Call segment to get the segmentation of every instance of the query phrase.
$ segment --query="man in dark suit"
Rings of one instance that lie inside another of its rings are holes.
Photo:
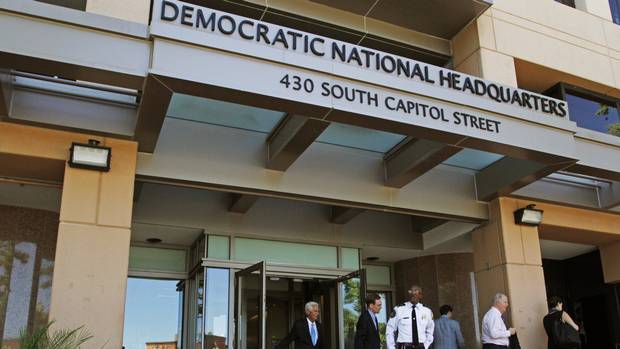
[[[325,348],[323,344],[324,334],[321,324],[317,322],[319,315],[319,305],[315,302],[308,302],[305,306],[305,312],[306,316],[304,319],[296,320],[289,334],[276,345],[275,349],[288,349],[289,344],[293,341],[295,342],[295,349],[323,349]]]
[[[380,349],[381,345],[377,315],[380,311],[382,304],[381,297],[375,293],[371,293],[365,298],[366,309],[362,311],[356,326],[355,345],[355,349]]]

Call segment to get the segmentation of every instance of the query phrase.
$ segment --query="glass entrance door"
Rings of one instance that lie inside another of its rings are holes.
[[[265,275],[265,262],[261,262],[235,273],[235,314],[234,318],[235,328],[235,339],[236,349],[265,349],[265,302],[266,304],[265,289],[266,282]]]
[[[364,268],[336,279],[338,294],[338,306],[340,335],[339,342],[339,348],[344,349],[354,349],[355,328],[358,318],[365,307],[364,300],[366,293],[366,277]]]

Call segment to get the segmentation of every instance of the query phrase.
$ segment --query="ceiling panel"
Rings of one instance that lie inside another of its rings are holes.
[[[447,160],[442,163],[448,165],[479,171],[483,169],[504,157],[503,155],[487,152],[471,149],[463,149],[458,153],[454,155]]]
[[[284,116],[284,112],[265,109],[221,101],[182,94],[175,93],[172,98],[166,116],[175,118],[248,130],[265,133],[270,133],[276,126]]]
[[[493,2],[489,0],[433,0],[417,1],[403,0],[359,0],[355,1],[335,0],[312,0],[312,1],[360,15],[367,15],[372,18],[445,39],[451,39],[468,24],[486,10]]]
[[[546,259],[559,260],[563,260],[571,258],[590,252],[594,251],[598,248],[596,246],[566,242],[546,240],[541,239],[540,242],[541,252],[542,258]]]
[[[376,1],[377,0],[357,0],[353,1],[349,0],[311,0],[314,2],[319,3],[342,10],[355,13],[359,15],[366,15]]]
[[[317,140],[319,142],[371,151],[381,153],[385,153],[391,149],[406,137],[403,135],[380,131],[354,126],[336,123],[331,123],[329,127],[325,130]]]

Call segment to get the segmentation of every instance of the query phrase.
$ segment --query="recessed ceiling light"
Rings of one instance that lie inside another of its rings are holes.
[[[161,239],[157,238],[148,238],[147,237],[146,242],[154,244],[161,243],[162,241]]]

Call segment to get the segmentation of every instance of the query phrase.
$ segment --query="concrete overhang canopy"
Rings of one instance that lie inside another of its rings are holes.
[[[366,12],[359,9],[367,8],[376,1],[331,1],[327,0],[315,1],[311,0],[297,1],[235,0],[183,0],[186,2],[209,8],[292,28],[385,52],[391,53],[439,66],[448,65],[451,59],[451,46],[450,39],[437,36],[424,32],[417,32],[409,27],[401,26],[390,19],[381,20],[374,17],[372,26],[366,23]]]
[[[468,24],[484,12],[493,4],[493,0],[445,0],[423,1],[393,0],[362,0],[358,1],[336,0],[311,0],[311,1],[369,17],[377,20],[391,23],[409,29],[445,39],[451,39]]]

